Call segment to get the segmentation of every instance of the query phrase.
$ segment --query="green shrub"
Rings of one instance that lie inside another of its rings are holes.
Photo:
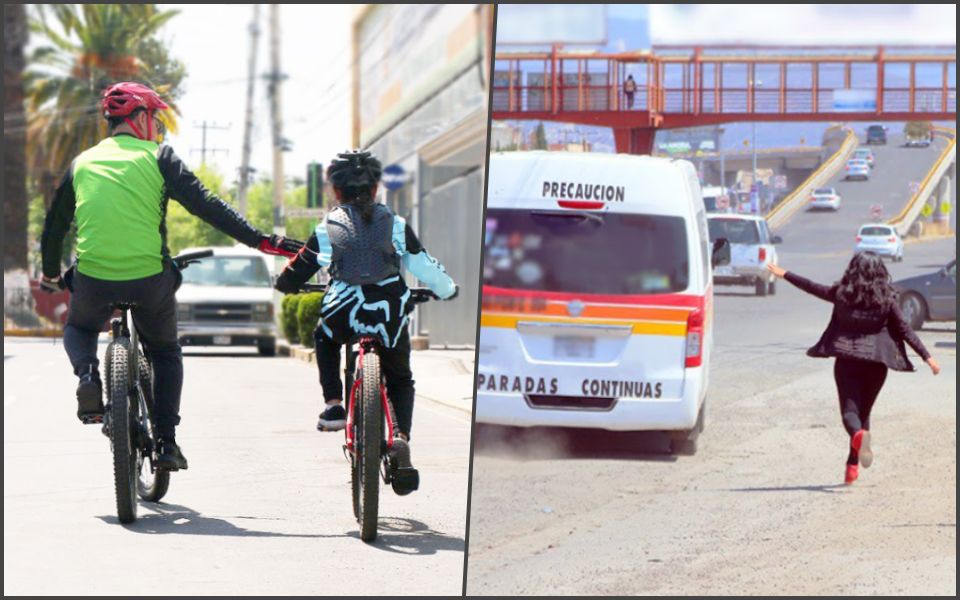
[[[299,341],[304,346],[311,347],[314,345],[313,334],[318,324],[320,313],[320,307],[323,296],[321,292],[303,293],[297,308],[297,319],[299,334]]]
[[[283,297],[281,303],[280,325],[284,336],[290,344],[299,343],[299,333],[297,317],[297,312],[298,306],[303,294],[290,294]]]

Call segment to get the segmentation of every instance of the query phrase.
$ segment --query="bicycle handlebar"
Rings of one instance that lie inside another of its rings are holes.
[[[191,252],[178,255],[172,259],[173,263],[181,270],[185,268],[190,264],[197,262],[201,259],[209,257],[214,255],[213,250],[203,250],[201,251]]]

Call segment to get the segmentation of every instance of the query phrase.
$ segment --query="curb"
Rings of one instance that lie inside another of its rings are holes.
[[[25,337],[48,338],[59,338],[63,336],[62,330],[56,329],[10,329],[4,328],[4,337]]]

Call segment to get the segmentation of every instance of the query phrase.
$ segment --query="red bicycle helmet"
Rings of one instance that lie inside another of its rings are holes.
[[[147,86],[134,82],[119,82],[108,87],[103,91],[102,102],[103,114],[105,118],[124,117],[126,122],[140,138],[149,140],[153,135],[153,114],[158,110],[164,110],[170,108],[156,92]],[[149,115],[147,136],[144,135],[129,117],[133,112],[140,108],[145,109]]]

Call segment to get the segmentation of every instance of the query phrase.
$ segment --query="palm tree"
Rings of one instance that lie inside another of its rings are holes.
[[[26,75],[27,135],[27,152],[30,171],[49,199],[54,182],[67,168],[74,156],[95,144],[106,135],[106,124],[99,113],[98,100],[103,89],[113,82],[127,80],[139,81],[154,87],[174,108],[162,117],[171,131],[175,131],[176,125],[174,101],[179,94],[179,86],[185,74],[183,64],[170,57],[157,35],[160,30],[178,11],[160,10],[153,4],[54,4],[36,6],[30,25],[31,31],[45,42],[33,52]]]
[[[3,187],[4,219],[3,268],[5,272],[15,269],[25,269],[27,265],[27,208],[25,144],[23,124],[24,106],[23,74],[24,66],[24,49],[27,39],[25,9],[23,5],[14,4],[3,7],[4,25],[4,175]]]

